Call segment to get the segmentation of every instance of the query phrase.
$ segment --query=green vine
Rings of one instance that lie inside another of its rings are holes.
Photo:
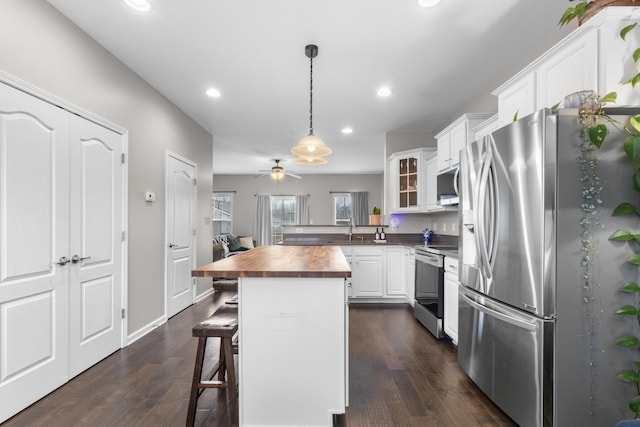
[[[640,192],[640,114],[631,118],[624,128],[628,135],[624,143],[624,151],[633,169],[631,186],[636,192]],[[636,419],[640,419],[640,360],[635,360],[633,369],[626,369],[619,373],[617,378],[623,381],[635,384],[636,393],[630,400],[628,404]],[[640,326],[640,285],[635,282],[626,282],[619,291],[634,295],[635,304],[624,305],[617,310],[616,314],[635,318]],[[624,261],[635,266],[640,266],[640,254],[639,250],[640,234],[633,233],[626,229],[618,229],[610,236],[608,240],[629,242],[635,252]],[[628,202],[624,202],[617,206],[613,213],[614,216],[632,215],[640,218],[640,212],[635,204]],[[618,345],[640,351],[640,341],[637,336],[630,334],[625,334],[615,339]]]

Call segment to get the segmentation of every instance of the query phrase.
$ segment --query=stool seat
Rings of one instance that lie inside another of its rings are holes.
[[[231,306],[223,305],[216,310],[212,316],[193,327],[192,332],[192,336],[197,337],[229,337],[234,335],[238,329],[238,313],[237,306]]]
[[[223,388],[228,389],[229,411],[232,425],[238,425],[238,394],[233,354],[237,352],[238,310],[236,305],[222,305],[210,317],[193,327],[192,335],[198,338],[198,343],[186,425],[190,427],[194,425],[198,397],[206,388]],[[207,338],[220,338],[220,344],[219,359],[209,374],[202,378],[202,374]],[[212,379],[218,373],[217,381]]]

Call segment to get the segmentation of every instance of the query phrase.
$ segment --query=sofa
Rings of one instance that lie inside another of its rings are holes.
[[[213,262],[239,253],[254,248],[255,244],[251,236],[245,237],[236,236],[231,234],[226,234],[222,235],[216,235],[212,237],[212,242]]]

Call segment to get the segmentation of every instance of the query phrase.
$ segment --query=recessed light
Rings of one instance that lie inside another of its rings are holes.
[[[213,98],[218,98],[221,96],[221,92],[218,89],[214,88],[210,88],[206,91],[206,95],[207,95]]]
[[[344,134],[349,134],[353,133],[353,129],[350,127],[345,127],[340,131]]]
[[[151,10],[151,5],[148,0],[124,0],[125,3],[134,10],[146,12]]]
[[[437,5],[442,1],[440,0],[416,0],[417,4],[419,7],[428,8],[433,7]]]
[[[391,89],[390,88],[385,86],[386,87],[380,87],[377,91],[377,95],[381,97],[387,97],[391,95],[392,93]]]

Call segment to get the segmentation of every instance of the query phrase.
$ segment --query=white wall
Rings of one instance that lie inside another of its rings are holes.
[[[330,191],[344,192],[369,191],[369,212],[374,206],[378,207],[382,206],[383,174],[331,175],[303,175],[300,180],[289,177],[285,177],[279,184],[268,176],[254,178],[249,175],[214,175],[213,180],[214,191],[237,191],[234,197],[233,232],[237,235],[251,235],[254,218],[255,206],[255,194],[284,194],[288,195],[307,194],[311,196],[309,204],[310,217],[314,225],[332,224],[332,200]]]
[[[1,0],[0,5],[0,69],[129,130],[129,262],[128,327],[131,334],[165,315],[164,286],[164,176],[165,153],[167,149],[197,162],[199,175],[197,224],[198,242],[198,265],[211,261],[210,226],[205,224],[205,217],[210,217],[210,206],[212,151],[212,137],[149,85],[43,0]],[[151,205],[144,202],[144,192],[148,190],[156,192],[157,200]],[[201,280],[198,285],[200,292],[210,287],[210,281]]]

